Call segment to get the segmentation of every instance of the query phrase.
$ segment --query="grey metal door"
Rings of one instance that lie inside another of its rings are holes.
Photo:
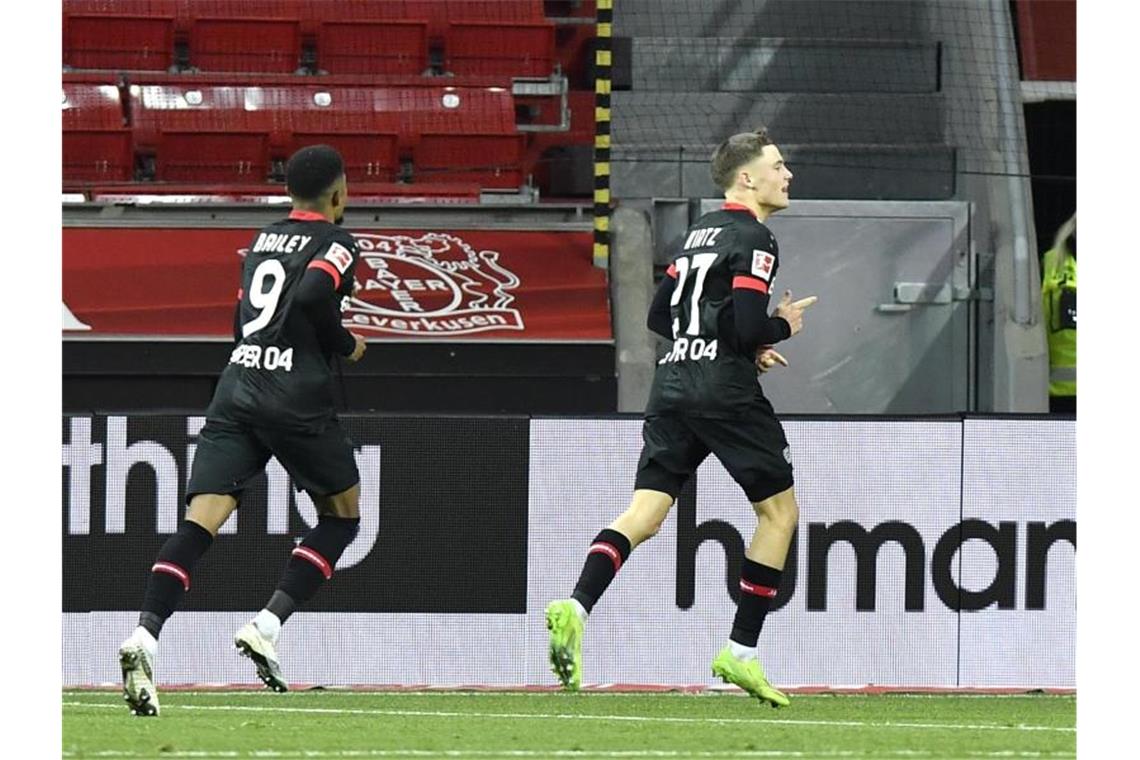
[[[796,298],[817,294],[819,301],[806,312],[804,331],[778,347],[791,366],[777,367],[764,376],[763,387],[778,413],[926,414],[968,411],[974,406],[973,288],[975,279],[969,220],[969,204],[961,202],[793,201],[792,206],[767,220],[780,245],[780,270],[772,296],[773,308],[785,289]],[[721,200],[702,201],[702,212],[720,206]]]

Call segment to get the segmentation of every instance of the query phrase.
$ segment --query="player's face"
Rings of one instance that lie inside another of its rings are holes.
[[[767,145],[760,156],[742,167],[741,171],[745,186],[753,195],[760,206],[775,210],[787,208],[789,204],[789,187],[793,174],[789,171],[779,150],[773,145]]]
[[[335,192],[337,196],[333,205],[334,217],[334,223],[338,225],[342,225],[347,201],[347,186],[346,179],[343,175],[338,182]]]

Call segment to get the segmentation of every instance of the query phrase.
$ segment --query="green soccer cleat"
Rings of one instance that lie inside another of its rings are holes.
[[[788,697],[769,683],[759,662],[755,660],[742,660],[735,657],[727,645],[718,654],[712,662],[712,673],[727,683],[735,684],[751,695],[775,708],[787,706],[791,703]]]
[[[569,691],[578,691],[581,685],[581,646],[584,626],[571,600],[558,600],[550,603],[545,609],[546,623],[550,635],[549,652],[551,668],[565,689]]]

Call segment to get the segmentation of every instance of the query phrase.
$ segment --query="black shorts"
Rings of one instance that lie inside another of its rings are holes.
[[[656,490],[677,497],[686,482],[711,451],[715,455],[735,481],[741,486],[750,502],[756,503],[792,487],[793,479],[788,444],[781,425],[766,402],[732,419],[709,418],[667,414],[646,417],[642,432],[644,443],[635,480],[635,488]]]
[[[242,493],[252,479],[262,473],[270,457],[275,456],[292,478],[297,490],[304,490],[314,497],[328,496],[346,491],[360,481],[352,442],[335,419],[319,433],[307,433],[252,426],[217,417],[209,417],[200,433],[186,494],[187,503],[196,494],[230,494],[240,501]]]

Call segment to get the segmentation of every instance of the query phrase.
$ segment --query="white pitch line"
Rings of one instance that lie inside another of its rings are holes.
[[[292,699],[315,695],[405,697],[514,697],[566,699],[580,696],[617,698],[640,697],[713,698],[723,696],[746,697],[746,693],[737,688],[715,688],[702,692],[662,691],[658,692],[585,691],[572,695],[562,691],[502,691],[480,690],[375,690],[332,687],[317,689],[295,689],[274,698]],[[872,699],[888,698],[893,699],[1048,699],[1076,699],[1075,693],[1016,694],[998,693],[994,694],[972,693],[895,693],[869,694],[847,691],[790,695],[796,700],[857,697]],[[266,689],[252,687],[248,689],[174,690],[168,692],[179,695],[203,696],[266,695]],[[118,685],[99,690],[83,689],[64,689],[62,693],[67,696],[78,697],[119,692],[122,687]]]
[[[907,722],[881,722],[732,718],[690,718],[686,717],[577,714],[509,713],[481,713],[471,712],[334,708],[274,707],[231,705],[175,705],[167,708],[182,710],[268,712],[312,714],[375,715],[410,717],[487,718],[549,720],[576,720],[696,724],[768,724],[871,728],[890,728],[952,730],[1045,731],[1076,732],[1076,728],[1024,725],[915,723]],[[75,702],[63,701],[63,706],[74,706],[122,709],[121,705],[90,702]]]
[[[252,750],[244,751],[222,750],[175,750],[161,753],[163,758],[222,758],[241,757],[264,758],[365,758],[409,757],[444,758],[462,757],[569,758],[715,758],[738,757],[769,758],[793,758],[932,757],[945,755],[931,751],[911,750],[875,751],[872,756],[866,752],[840,750],[807,752],[794,750],[727,750],[723,752],[701,751],[639,750],[620,751],[555,750],[407,750]],[[1000,751],[968,751],[954,756],[974,758],[1074,758],[1075,752]],[[150,756],[131,751],[105,750],[81,753],[83,757],[132,758]],[[65,751],[63,757],[75,757],[76,753]]]

